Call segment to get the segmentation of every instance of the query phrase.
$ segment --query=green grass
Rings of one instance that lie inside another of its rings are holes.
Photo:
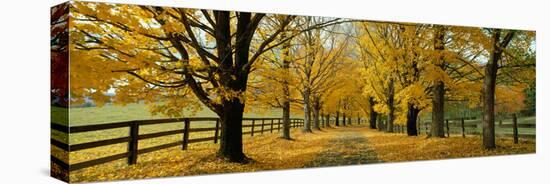
[[[119,105],[107,105],[99,107],[70,108],[68,114],[66,108],[52,107],[52,122],[66,125],[75,126],[110,123],[133,120],[168,118],[167,116],[159,115],[153,116],[149,111],[147,105],[140,103],[134,103],[123,106]],[[128,136],[129,132],[128,128],[118,128],[98,131],[71,134],[68,139],[65,133],[52,130],[52,137],[63,142],[69,142],[71,145],[95,141]],[[183,123],[181,122],[163,124],[140,126],[140,134],[160,132],[179,129],[183,129]],[[250,118],[271,117],[276,118],[281,117],[282,112],[279,108],[262,113],[245,112],[244,116]],[[215,113],[211,111],[207,108],[203,108],[203,110],[196,113],[191,117],[218,117]],[[210,122],[192,122],[190,126],[193,128],[215,127],[215,121]],[[210,137],[214,135],[214,131],[206,132],[192,133],[190,136],[191,139],[195,138]],[[173,141],[181,140],[181,135],[175,136],[167,136],[162,138],[174,137],[168,141]],[[270,128],[270,121],[266,121],[265,131]],[[249,132],[251,127],[243,128],[243,132]],[[255,127],[256,132],[261,129],[260,125]],[[299,113],[291,116],[295,118],[300,117]],[[246,121],[242,124],[251,124],[251,121]],[[153,143],[155,139],[150,139]],[[262,122],[256,122],[257,125]],[[144,142],[150,141],[146,139]]]
[[[52,107],[52,122],[63,124],[69,121],[71,126],[75,126],[108,123],[132,120],[154,119],[167,118],[167,116],[161,115],[152,116],[146,104],[141,103],[134,103],[123,106],[107,104],[107,105],[100,107],[94,107],[72,108],[69,109],[70,115],[65,108],[56,107]],[[270,117],[277,118],[282,116],[282,109],[271,109],[263,113],[251,112],[245,112],[244,117],[251,118]],[[202,110],[188,117],[217,117],[217,115],[209,109],[203,106]],[[296,118],[301,118],[302,114],[291,114],[291,117]]]

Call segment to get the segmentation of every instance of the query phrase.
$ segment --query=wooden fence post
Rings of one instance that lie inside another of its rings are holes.
[[[190,125],[190,121],[189,118],[185,118],[184,121],[184,132],[183,137],[182,150],[186,150],[187,148],[187,147],[189,140]]]
[[[138,122],[134,121],[130,123],[130,140],[128,143],[128,153],[129,151],[128,158],[128,165],[132,165],[137,163],[138,147],[139,126]]]
[[[273,131],[274,120],[272,118],[271,120],[271,124],[270,133],[274,132]]]
[[[514,112],[513,117],[513,131],[514,143],[517,144],[518,144],[519,140],[518,142],[518,129],[517,120],[517,116]]]
[[[219,119],[216,119],[216,125],[215,130],[214,141],[215,145],[218,141],[219,127],[220,124]]]
[[[447,137],[450,137],[449,123],[449,121],[450,120],[446,119],[446,123]]]
[[[263,134],[264,130],[264,119],[262,119],[261,123],[262,121],[261,126],[261,134]]]
[[[465,138],[465,131],[464,118],[461,118],[461,123],[462,133],[462,137]]]
[[[251,138],[254,134],[254,129],[255,121],[253,118],[252,122],[251,131]]]

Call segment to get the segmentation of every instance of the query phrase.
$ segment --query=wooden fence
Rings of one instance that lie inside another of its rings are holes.
[[[445,121],[444,130],[448,138],[451,132],[451,128],[458,128],[459,130],[458,132],[454,132],[461,134],[463,138],[468,134],[480,134],[476,131],[467,131],[467,129],[472,129],[476,130],[481,129],[481,124],[478,123],[474,124],[465,124],[466,118],[460,118],[456,119],[446,119]],[[510,129],[513,133],[497,134],[497,136],[513,137],[515,142],[517,142],[519,138],[528,138],[533,139],[537,136],[533,134],[520,134],[518,128],[536,128],[536,124],[525,124],[527,123],[519,124],[516,116],[512,116],[512,124],[495,124],[495,128],[496,127],[503,129]],[[425,122],[421,123],[418,123],[417,130],[418,134],[424,133],[427,135],[430,131],[431,122]],[[394,128],[394,132],[402,133],[406,133],[406,126],[395,125]]]
[[[174,118],[170,119],[163,119],[141,120],[103,124],[79,126],[73,126],[69,127],[51,122],[51,128],[69,135],[69,133],[72,135],[76,133],[89,132],[119,128],[129,128],[129,136],[103,140],[70,145],[51,138],[51,144],[69,153],[72,152],[104,146],[122,143],[127,143],[127,152],[73,164],[67,163],[51,155],[51,161],[57,164],[68,171],[73,171],[105,163],[126,158],[129,165],[136,164],[138,155],[148,153],[159,150],[177,146],[181,146],[182,150],[186,150],[188,144],[201,142],[212,141],[216,144],[220,138],[220,122],[218,118]],[[277,131],[281,131],[282,127],[282,118],[243,118],[243,121],[249,121],[252,123],[241,126],[244,128],[250,128],[250,131],[244,132],[243,135],[247,135],[254,136],[254,133],[260,133]],[[145,125],[152,125],[170,123],[175,123],[177,122],[183,122],[185,128],[181,129],[153,133],[143,134],[139,134],[139,127]],[[182,140],[142,149],[138,149],[138,142],[141,140],[161,137],[166,136],[175,135],[178,134],[183,134]],[[215,127],[207,128],[190,128],[191,122],[208,122],[216,122]],[[213,132],[213,136],[203,138],[189,139],[189,134],[193,132]],[[290,118],[291,128],[296,128],[304,125],[303,119]],[[255,130],[256,127],[261,127],[261,130]]]

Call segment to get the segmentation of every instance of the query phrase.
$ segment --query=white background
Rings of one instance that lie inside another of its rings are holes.
[[[363,19],[494,27],[537,30],[537,110],[537,153],[529,155],[414,162],[326,168],[215,175],[127,181],[119,183],[294,183],[399,183],[497,183],[548,183],[550,151],[548,117],[548,86],[543,82],[550,79],[549,74],[544,72],[549,69],[547,61],[549,49],[549,6],[542,0],[501,0],[497,1],[467,0],[442,1],[434,0],[386,0],[371,2],[364,0],[240,0],[236,1],[218,0],[110,0],[109,2],[130,3],[214,9],[222,9],[276,13],[325,16]],[[49,177],[49,12],[49,7],[62,2],[58,0],[50,0],[20,1],[3,1],[1,6],[0,63],[0,183],[62,183]]]

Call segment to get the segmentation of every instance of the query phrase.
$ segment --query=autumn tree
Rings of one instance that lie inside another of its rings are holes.
[[[497,86],[497,76],[501,68],[523,68],[534,67],[534,60],[527,60],[524,55],[533,54],[532,48],[533,42],[533,38],[532,33],[514,30],[488,29],[486,35],[490,35],[487,39],[486,49],[489,53],[488,59],[484,67],[484,75],[482,92],[483,130],[483,147],[486,149],[492,149],[496,148],[495,139],[495,129],[494,125],[495,117],[495,97]],[[504,71],[508,78],[514,79],[514,75],[508,71]],[[518,80],[510,82],[523,82]]]
[[[338,31],[338,26],[325,27],[328,31],[321,29],[311,30],[306,32],[301,36],[296,39],[301,43],[297,47],[297,59],[294,67],[296,75],[298,79],[297,88],[300,93],[304,111],[304,122],[303,132],[311,132],[312,122],[314,128],[319,130],[320,111],[322,106],[321,96],[338,82],[334,78],[341,65],[341,60],[347,48],[347,38],[342,38],[335,34],[330,34],[329,31]],[[304,21],[306,26],[313,24],[317,24],[332,20],[328,20],[321,18],[306,18]],[[313,114],[313,122],[312,119],[311,114]]]
[[[51,77],[50,81],[51,87],[51,94],[52,105],[67,107],[68,103],[69,92],[68,59],[68,44],[69,34],[68,29],[69,25],[68,22],[69,4],[61,4],[51,8],[51,31],[50,29],[51,36],[50,42],[51,46]]]
[[[283,43],[275,41],[277,37],[292,20],[294,16],[286,16],[282,24],[273,28],[267,39],[255,40],[255,33],[266,15],[261,13],[196,10],[179,8],[76,2],[72,4],[75,11],[74,19],[73,42],[75,52],[70,53],[81,61],[71,65],[78,70],[78,76],[86,73],[97,72],[87,77],[97,77],[99,78],[73,77],[77,79],[93,80],[75,85],[75,96],[89,96],[98,101],[106,98],[101,96],[108,90],[115,89],[119,100],[126,101],[131,99],[146,98],[150,103],[163,97],[166,102],[153,107],[154,111],[180,117],[184,109],[195,108],[200,108],[195,101],[187,98],[192,95],[220,117],[222,129],[220,147],[218,154],[232,162],[243,162],[247,160],[242,148],[242,120],[245,103],[244,93],[247,88],[248,75],[252,66],[263,53]],[[71,81],[72,85],[81,81]],[[90,72],[85,72],[86,68],[90,68]],[[102,69],[98,65],[107,66]],[[101,73],[101,78],[96,74]]]

